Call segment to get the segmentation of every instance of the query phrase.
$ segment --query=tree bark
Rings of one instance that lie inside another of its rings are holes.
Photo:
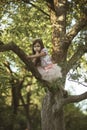
[[[59,105],[61,102],[61,96],[63,96],[59,93],[61,92],[59,92],[54,95],[50,92],[48,92],[45,97],[43,101],[43,103],[41,115],[42,121],[42,130],[65,130],[64,120],[63,111],[63,106],[61,109]]]
[[[53,52],[53,60],[59,64],[61,67],[63,62],[63,64],[64,64],[66,60],[67,50],[68,49],[64,49],[63,44],[66,32],[66,25],[65,27],[66,23],[66,0],[51,0],[53,1],[48,0],[49,4],[48,6],[49,6],[50,15],[50,19],[52,26],[52,36]],[[59,87],[62,88],[63,85],[64,87],[64,82],[62,83],[60,79],[60,83],[56,82],[57,91],[53,93],[54,92],[48,92],[43,101],[41,117],[42,117],[42,130],[65,130],[64,120],[63,107],[59,107],[62,105],[60,105],[62,100],[61,99],[63,98],[63,94],[61,93],[61,89],[58,89]],[[51,86],[54,87],[54,86],[55,85]]]
[[[50,9],[50,19],[52,26],[52,37],[53,51],[53,58],[55,61],[56,62],[60,62],[65,60],[66,58],[66,52],[65,48],[63,51],[63,47],[62,45],[64,41],[64,36],[66,32],[66,0],[53,0],[54,10],[51,8]]]

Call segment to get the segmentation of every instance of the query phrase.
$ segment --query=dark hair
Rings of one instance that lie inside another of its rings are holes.
[[[35,54],[34,47],[35,44],[38,43],[40,44],[41,48],[40,52],[44,47],[42,39],[37,39],[33,41],[32,50],[33,54]]]
[[[41,48],[40,53],[41,51],[44,47],[44,45],[42,39],[35,39],[33,42],[32,46],[32,50],[33,54],[35,54],[34,47],[35,44],[38,43],[40,44]],[[35,66],[41,65],[41,61],[39,56],[37,59],[36,57]]]

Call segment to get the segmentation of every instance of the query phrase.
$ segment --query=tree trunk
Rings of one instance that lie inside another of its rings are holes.
[[[12,101],[13,113],[16,114],[17,114],[19,102],[19,93],[20,89],[19,85],[19,81],[13,80],[11,81],[12,87]]]
[[[48,0],[46,1],[50,3],[48,4],[49,8],[50,14],[50,19],[52,26],[52,40],[53,48],[53,52],[52,57],[53,55],[53,60],[60,65],[62,69],[62,73],[64,74],[63,66],[66,66],[63,64],[66,64],[67,49],[63,46],[65,44],[63,44],[65,40],[66,28],[66,0],[51,0],[53,1]],[[63,111],[63,107],[61,107],[62,98],[64,98],[61,90],[64,85],[63,79],[65,82],[65,76],[67,75],[63,75],[64,77],[60,79],[57,79],[60,81],[55,84],[51,85],[55,92],[48,92],[45,97],[43,101],[41,117],[42,119],[42,130],[65,130],[64,119]],[[55,87],[56,85],[56,89]]]
[[[27,95],[27,104],[25,104],[25,102],[21,94],[21,91],[20,93],[20,98],[24,108],[27,121],[27,123],[26,121],[27,125],[26,128],[27,126],[26,130],[32,130],[31,124],[30,113],[29,108],[30,110],[30,100],[31,92],[28,92]]]
[[[50,8],[50,19],[52,26],[52,36],[53,52],[53,60],[54,58],[55,62],[60,62],[58,63],[63,62],[67,59],[66,58],[67,50],[64,48],[63,43],[65,41],[66,27],[66,0],[53,0],[54,2],[54,9]]]
[[[63,98],[62,94],[59,90],[56,94],[55,92],[55,95],[50,92],[48,92],[43,101],[42,110],[41,114],[42,122],[42,130],[65,130],[64,119],[63,112],[63,108],[60,109],[59,106],[60,108],[61,98]]]

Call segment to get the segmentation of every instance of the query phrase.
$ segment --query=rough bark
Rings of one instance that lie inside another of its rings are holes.
[[[66,62],[66,58],[67,50],[62,48],[64,47],[62,46],[64,41],[64,37],[63,36],[65,35],[66,31],[65,25],[66,23],[66,0],[51,0],[53,1],[47,0],[48,3],[49,1],[49,7],[50,15],[50,19],[52,26],[52,36],[53,52],[53,60],[58,63],[58,64],[62,66],[62,63]],[[65,130],[64,120],[63,107],[60,108],[61,100],[63,97],[62,92],[61,94],[61,89],[58,90],[53,94],[49,92],[47,94],[45,98],[44,99],[42,109],[42,116],[41,114],[42,120],[42,130]],[[58,84],[57,82],[56,86],[59,87],[60,84],[60,89],[64,85],[64,83]],[[51,86],[54,87],[54,86],[55,85]]]
[[[63,96],[59,93],[58,93],[55,95],[51,94],[53,93],[48,92],[43,101],[42,112],[41,111],[42,123],[42,130],[65,130],[64,120],[63,113],[63,107],[60,109],[59,107],[59,111],[58,108],[60,103],[61,105],[61,96]]]
[[[63,47],[62,45],[64,40],[64,37],[66,30],[65,26],[66,22],[66,0],[55,0],[53,1],[54,3],[54,10],[50,8],[50,19],[52,26],[52,37],[53,51],[53,58],[55,61],[56,62],[60,61],[58,62],[60,63],[61,61],[65,61],[66,57],[66,52],[67,51],[63,50],[62,46]]]

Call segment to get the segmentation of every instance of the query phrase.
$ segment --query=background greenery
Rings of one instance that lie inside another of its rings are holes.
[[[27,119],[29,120],[32,130],[41,130],[41,114],[40,116],[41,108],[41,103],[45,94],[45,90],[41,88],[41,84],[40,84],[33,78],[31,73],[27,71],[26,67],[20,59],[14,53],[10,52],[6,52],[4,53],[0,53],[0,123],[0,130],[22,130],[26,129],[27,123]],[[16,1],[10,2],[10,0],[8,0],[4,2],[0,1],[0,24],[1,22],[0,31],[0,39],[6,44],[11,41],[13,41],[23,49],[28,55],[31,54],[31,47],[32,41],[36,38],[41,37],[45,45],[48,48],[50,55],[52,50],[51,39],[51,24],[50,22],[48,8],[45,2],[46,1],[40,0],[32,1],[32,4],[27,4],[23,2],[20,2]],[[66,129],[69,130],[87,130],[87,123],[86,125],[87,117],[87,112],[83,113],[80,109],[81,108],[74,106],[76,105],[69,104],[65,109],[65,113]],[[81,10],[79,10],[79,6],[81,6],[81,1],[76,6],[76,1],[74,0],[73,1],[69,1],[69,8],[67,14],[67,20],[66,27],[67,25],[67,30],[72,27],[73,23],[80,18],[82,14]],[[77,65],[73,70],[73,74],[69,76],[74,80],[78,80],[82,78],[80,77],[83,77],[84,81],[87,82],[87,75],[83,74],[81,70],[84,68],[84,72],[86,72],[87,68],[87,64],[86,66],[87,60],[85,55],[80,59],[81,65],[82,66]],[[78,45],[77,43],[81,44],[85,42],[84,33],[86,33],[86,30],[82,31],[77,35],[79,36],[74,39],[74,43],[70,48],[68,54],[68,59],[73,53],[73,52]],[[43,10],[41,10],[41,7],[43,7]],[[26,113],[26,112],[28,113],[28,118]]]

